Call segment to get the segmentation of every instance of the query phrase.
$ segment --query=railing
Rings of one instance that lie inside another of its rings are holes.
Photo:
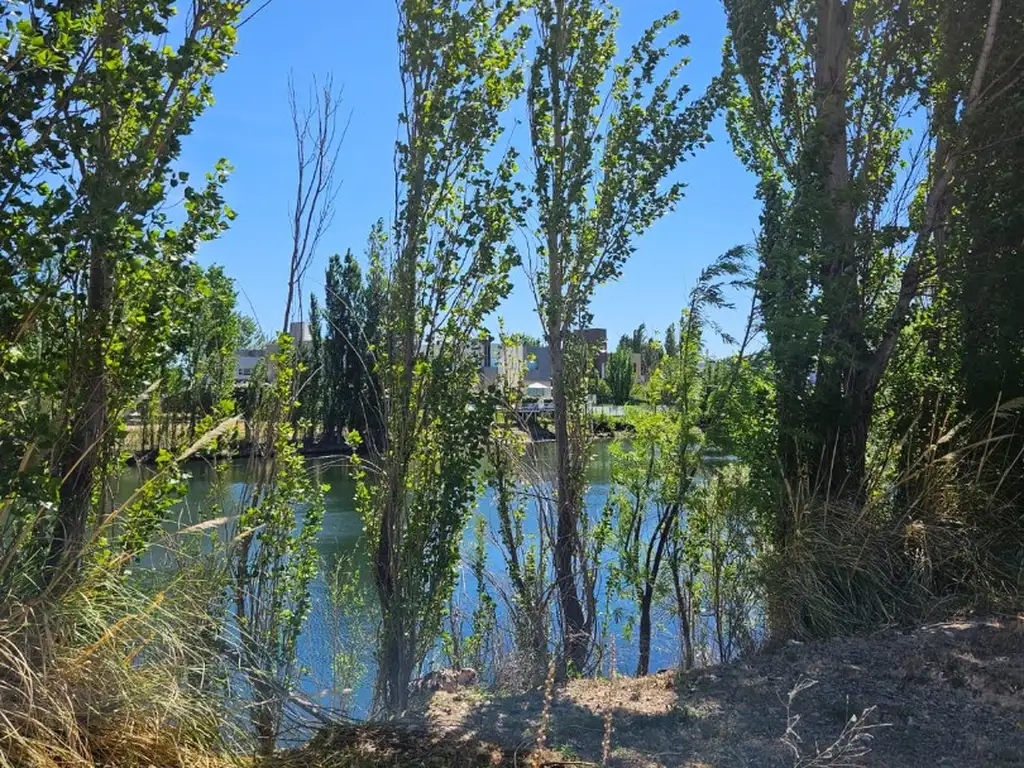
[[[554,412],[554,403],[525,403],[518,406],[516,410],[518,414],[524,415],[528,415]]]

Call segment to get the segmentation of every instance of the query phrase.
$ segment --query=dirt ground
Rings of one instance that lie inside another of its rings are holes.
[[[562,754],[567,762],[601,763],[606,711],[611,710],[613,729],[609,765],[633,768],[658,766],[695,768],[713,766],[1024,766],[1024,621],[1023,617],[938,624],[907,632],[888,630],[866,636],[787,646],[731,665],[681,673],[665,672],[642,679],[577,680],[554,692],[546,745]],[[535,744],[543,705],[543,689],[516,696],[465,690],[434,693],[425,714],[431,733],[487,740],[515,750]],[[788,723],[793,726],[788,739],[800,753],[783,742]],[[790,690],[806,686],[790,700]]]

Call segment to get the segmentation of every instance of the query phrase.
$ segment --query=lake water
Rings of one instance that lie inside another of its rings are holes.
[[[323,481],[331,487],[326,496],[326,513],[318,544],[323,569],[332,569],[340,556],[346,557],[353,565],[369,602],[366,619],[371,622],[376,610],[361,519],[354,509],[354,485],[344,458],[326,457],[308,460]],[[332,659],[335,637],[344,636],[354,628],[343,625],[351,618],[339,618],[331,609],[323,571],[313,586],[313,609],[299,643],[299,665],[303,668],[302,687],[307,695],[325,705],[337,704],[332,695]],[[168,527],[172,528],[208,519],[216,473],[211,465],[195,461],[186,467],[191,477],[185,497]],[[605,617],[616,638],[617,667],[628,674],[634,671],[637,653],[635,637],[625,638],[623,631],[633,607],[629,601],[607,600],[602,593],[597,604],[608,607],[609,616]],[[611,462],[607,444],[594,444],[588,475],[587,509],[593,517],[600,515],[609,494]],[[651,665],[652,671],[677,663],[679,653],[675,620],[663,610],[655,610]],[[541,483],[552,480],[555,445],[542,442],[531,447],[530,463]],[[230,464],[220,482],[220,492],[233,500],[239,497],[246,483],[247,463],[240,461]],[[370,702],[372,673],[356,684],[348,703],[354,714],[365,712]],[[477,584],[466,566],[456,592],[462,609],[468,616]],[[116,496],[123,500],[137,487],[146,469],[132,468],[122,478]],[[487,519],[492,531],[496,529],[495,509],[491,497],[486,493],[480,498],[478,509]],[[488,566],[491,574],[503,574],[504,562],[498,549],[488,542]],[[368,641],[363,649],[366,665],[372,665],[373,643]],[[468,525],[464,541],[464,561],[468,556],[473,527]],[[143,565],[162,567],[159,556],[152,556]],[[527,521],[536,519],[536,511],[530,508]],[[439,654],[434,664],[444,664]]]

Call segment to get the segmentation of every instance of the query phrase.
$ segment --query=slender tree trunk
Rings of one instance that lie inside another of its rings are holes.
[[[386,502],[383,509],[376,561],[376,582],[382,610],[382,635],[376,696],[380,707],[393,715],[406,709],[416,649],[414,617],[408,617],[402,599],[404,529],[406,524],[406,484],[415,436],[414,371],[417,353],[417,313],[416,309],[417,251],[422,206],[423,170],[421,160],[410,180],[410,192],[404,228],[405,239],[396,269],[396,281],[392,291],[391,326],[396,329],[389,353],[399,356],[398,366],[391,362],[389,369],[394,377],[394,386],[390,388],[386,419],[389,424],[384,452],[386,472]]]
[[[557,591],[563,622],[563,660],[578,672],[582,670],[588,653],[590,628],[578,590],[575,557],[579,546],[578,537],[581,499],[574,470],[578,457],[574,457],[569,416],[569,383],[566,379],[566,347],[571,318],[567,316],[564,279],[563,227],[568,213],[566,209],[565,149],[564,122],[567,106],[563,102],[562,89],[566,75],[561,66],[565,35],[565,3],[559,0],[555,8],[555,22],[552,26],[549,43],[553,50],[548,63],[552,117],[552,139],[556,158],[551,180],[552,209],[546,227],[548,281],[545,325],[550,357],[557,465],[556,474],[556,495],[557,515],[553,557]]]
[[[254,687],[254,693],[256,712],[253,719],[256,733],[257,751],[260,756],[267,757],[273,754],[280,730],[283,702],[279,691],[275,690],[273,686],[256,683]]]
[[[724,663],[728,661],[724,618],[723,597],[723,577],[720,552],[715,552],[712,557],[713,585],[713,606],[715,623],[716,639],[718,647],[719,663]]]
[[[674,555],[671,559],[671,567],[673,575],[673,582],[680,625],[681,645],[683,668],[687,670],[694,668],[695,661],[693,643],[693,630],[691,618],[691,610],[689,598],[689,591],[682,583],[678,559]]]
[[[404,711],[408,704],[408,691],[413,669],[409,651],[409,639],[404,637],[405,623],[402,613],[403,607],[391,604],[385,611],[385,617],[382,628],[382,647],[378,657],[379,666],[376,694],[383,710],[395,716]]]
[[[645,676],[649,673],[650,661],[651,631],[651,609],[653,598],[653,585],[647,584],[641,592],[640,597],[639,646],[639,652],[636,673],[637,677]]]
[[[577,544],[579,511],[572,465],[568,408],[569,404],[565,380],[564,339],[559,329],[551,342],[552,384],[557,463],[556,499],[557,507],[556,534],[554,545],[554,558],[555,576],[564,623],[563,648],[566,662],[572,664],[576,672],[581,671],[587,656],[589,634],[581,600],[578,593],[575,566],[575,555]]]

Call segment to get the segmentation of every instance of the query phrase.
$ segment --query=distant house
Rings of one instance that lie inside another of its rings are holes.
[[[525,378],[527,382],[551,381],[551,365],[549,348],[545,346],[523,345],[526,368]]]
[[[590,328],[582,330],[581,334],[590,351],[593,356],[592,361],[593,369],[597,377],[602,380],[606,378],[607,372],[607,364],[609,357],[607,346],[607,330],[603,328]]]
[[[235,386],[244,386],[248,384],[260,363],[266,356],[266,349],[236,349],[235,374]]]
[[[482,378],[486,384],[492,384],[502,379],[506,386],[517,387],[526,390],[531,384],[542,383],[549,387],[552,376],[550,350],[546,345],[520,344],[501,345],[492,344],[489,350],[490,356],[487,361],[488,365],[481,368]],[[598,328],[584,329],[580,334],[593,355],[594,372],[600,379],[605,377],[608,357],[607,350],[607,330]]]
[[[269,343],[260,349],[237,349],[235,355],[235,387],[244,386],[248,384],[261,362],[268,358],[270,354],[277,350],[277,343]],[[297,345],[302,346],[310,344],[312,340],[309,324],[304,322],[295,322],[290,324],[290,334]],[[272,366],[268,373],[270,380],[275,376]]]
[[[634,353],[630,352],[630,357],[633,373],[633,381],[642,384],[646,383],[649,377],[650,373],[641,353]]]
[[[591,328],[581,331],[582,338],[587,344],[591,351],[597,354],[607,353],[607,330],[603,328]]]
[[[296,344],[301,345],[310,344],[312,340],[310,324],[306,322],[294,322],[290,324],[289,333]]]

